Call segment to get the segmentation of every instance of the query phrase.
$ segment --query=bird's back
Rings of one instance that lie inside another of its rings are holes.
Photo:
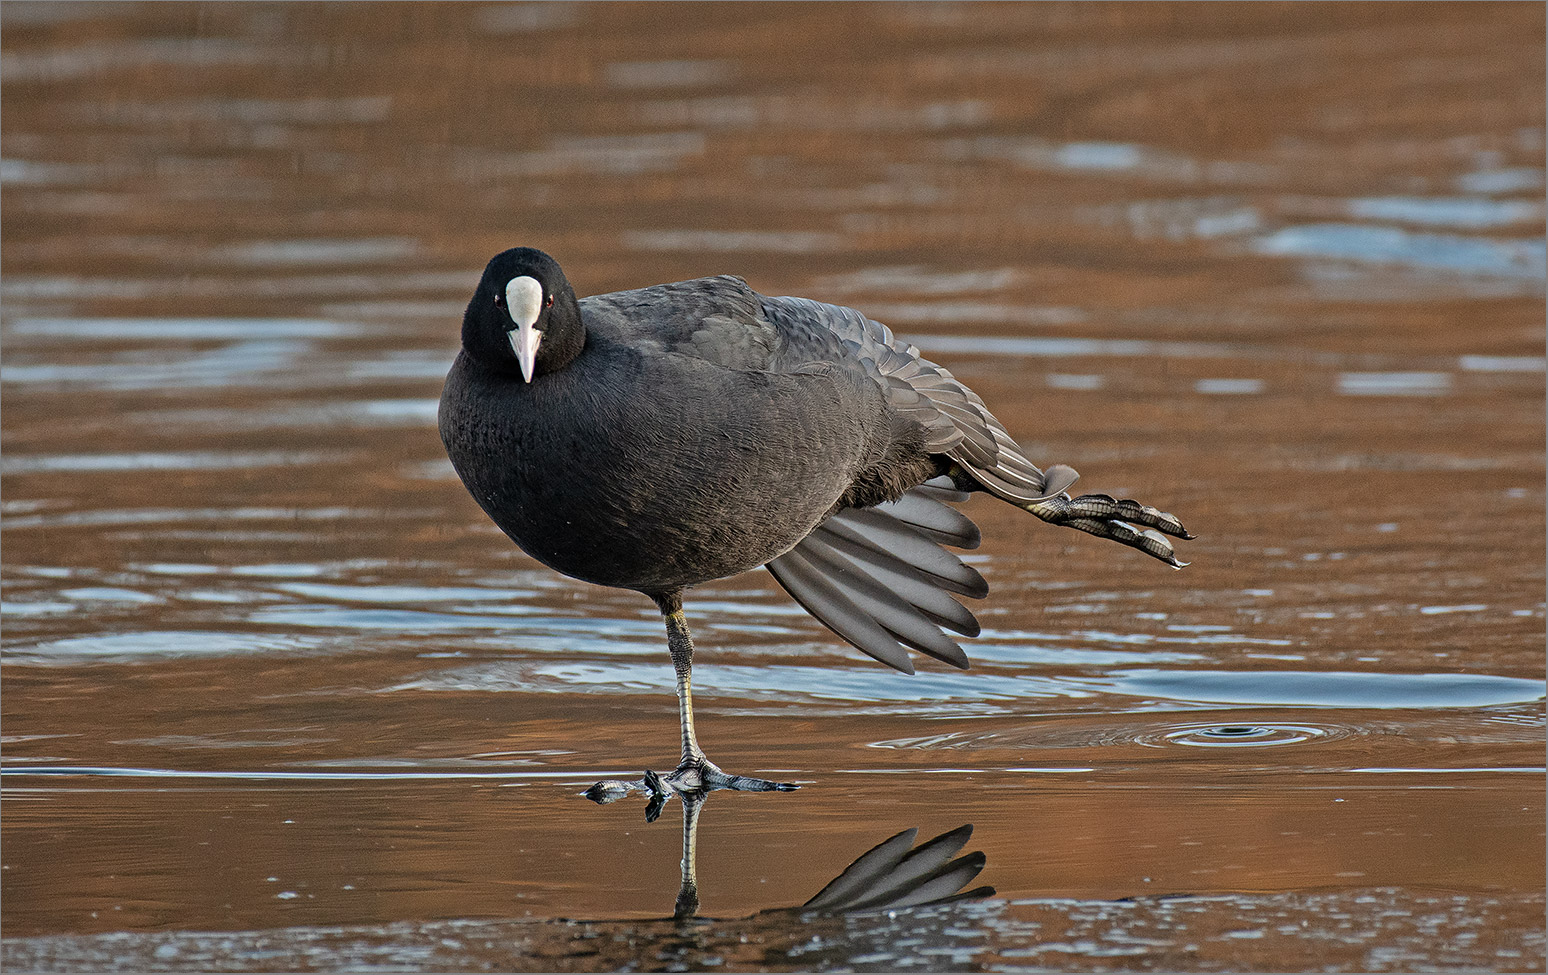
[[[781,343],[780,331],[762,316],[760,296],[739,277],[723,275],[581,298],[579,305],[590,336],[652,354],[682,354],[732,370],[768,370],[775,366]]]

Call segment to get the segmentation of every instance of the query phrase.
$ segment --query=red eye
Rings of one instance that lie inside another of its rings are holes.
[[[554,303],[554,295],[548,295],[544,301],[544,308],[552,307]]]

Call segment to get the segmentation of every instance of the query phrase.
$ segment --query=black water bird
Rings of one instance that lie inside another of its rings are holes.
[[[675,786],[767,791],[794,786],[724,773],[706,758],[695,737],[691,700],[692,644],[681,601],[686,588],[762,566],[815,618],[862,651],[895,669],[911,674],[910,649],[965,669],[965,652],[945,631],[977,636],[977,620],[954,596],[983,597],[988,587],[981,575],[941,546],[973,549],[980,542],[976,525],[950,505],[984,490],[1047,521],[1118,541],[1181,568],[1166,535],[1192,538],[1175,517],[1134,501],[1066,493],[1078,475],[1068,466],[1035,467],[978,395],[881,324],[855,310],[802,298],[763,296],[735,276],[710,277],[578,299],[557,262],[539,250],[516,247],[490,261],[463,317],[461,350],[448,376],[439,407],[439,430],[455,470],[482,509],[525,552],[556,571],[588,582],[638,591],[652,598],[664,616],[679,698],[682,763],[664,778]]]

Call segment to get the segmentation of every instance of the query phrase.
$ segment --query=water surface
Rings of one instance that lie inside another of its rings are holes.
[[[1540,970],[1544,962],[1544,153],[1543,10],[1533,5],[1168,6],[1164,5],[7,5],[3,46],[3,422],[3,956],[9,968],[61,970],[530,969]],[[983,499],[966,505],[986,540],[969,558],[991,584],[969,673],[929,664],[905,678],[842,646],[759,572],[691,593],[700,738],[725,768],[803,782],[796,794],[712,796],[697,828],[699,920],[671,921],[683,840],[675,808],[648,825],[640,798],[597,807],[577,795],[590,783],[672,763],[676,716],[660,618],[645,598],[560,579],[517,551],[478,512],[443,458],[433,419],[464,303],[489,255],[521,243],[553,252],[584,294],[729,271],[763,291],[844,302],[888,323],[978,389],[1036,460],[1079,468],[1082,488],[1160,504],[1196,530],[1183,572]],[[793,912],[864,851],[906,828],[929,837],[970,822],[991,898],[852,918]]]

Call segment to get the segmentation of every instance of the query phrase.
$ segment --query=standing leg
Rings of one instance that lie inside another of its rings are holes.
[[[679,766],[660,780],[670,789],[677,792],[728,789],[739,791],[791,791],[796,785],[725,773],[708,759],[697,742],[692,709],[691,676],[693,645],[682,606],[681,590],[652,596],[662,613],[667,630],[669,650],[675,670],[681,734],[681,760]]]
[[[676,677],[676,691],[679,707],[681,738],[681,766],[708,762],[696,739],[692,707],[692,681],[691,676],[693,645],[679,599],[679,608],[669,613],[664,611],[670,653]]]

